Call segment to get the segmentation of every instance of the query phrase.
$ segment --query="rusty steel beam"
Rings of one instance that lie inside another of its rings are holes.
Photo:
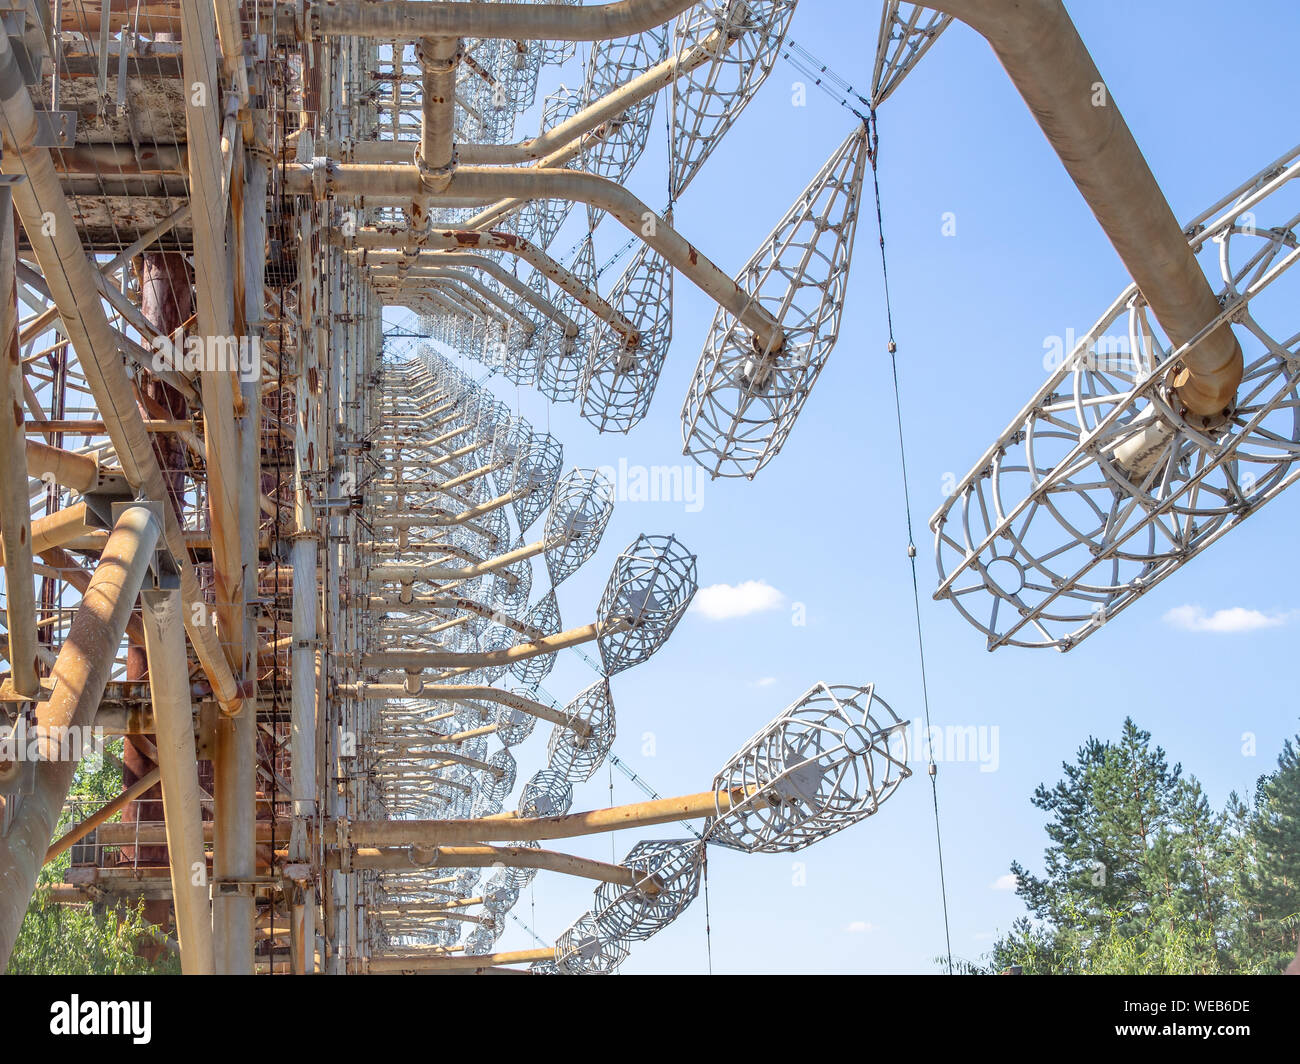
[[[353,36],[403,41],[432,37],[503,38],[514,40],[552,40],[585,41],[606,40],[638,34],[661,25],[693,5],[697,0],[621,0],[617,2],[576,7],[560,4],[474,4],[396,0],[369,3],[362,0],[329,0],[311,7],[312,30],[321,37]]]
[[[7,184],[0,184],[0,349],[3,353],[3,363],[0,367],[0,511],[0,545],[3,549],[5,576],[5,621],[13,685],[16,693],[35,700],[39,694],[34,573],[26,470],[23,401],[23,375],[18,334],[14,216],[11,189]]]
[[[25,177],[14,189],[14,202],[58,312],[128,482],[148,498],[163,505],[164,536],[180,570],[188,634],[219,702],[227,712],[237,713],[242,705],[239,687],[210,626],[195,620],[194,605],[204,600],[187,553],[184,534],[168,501],[168,490],[140,414],[136,398],[118,350],[118,335],[109,323],[98,295],[98,274],[81,245],[74,216],[61,189],[47,148],[37,145],[38,124],[35,111],[7,38],[0,34],[0,129],[5,143],[0,171]]]

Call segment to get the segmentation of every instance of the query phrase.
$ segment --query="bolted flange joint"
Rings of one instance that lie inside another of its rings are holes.
[[[426,163],[417,145],[414,156],[414,163],[417,170],[422,188],[429,194],[439,194],[446,191],[451,182],[458,165],[458,153],[453,150],[450,161],[444,166],[440,167],[431,166]]]

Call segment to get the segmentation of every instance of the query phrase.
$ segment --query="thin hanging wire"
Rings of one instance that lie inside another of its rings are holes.
[[[613,767],[611,763],[608,770],[609,808],[614,808],[615,804],[614,788]],[[610,831],[611,855],[611,864],[617,864],[615,845],[615,833]]]
[[[711,914],[709,892],[708,856],[707,846],[705,846],[702,867],[703,888],[706,920],[705,931],[708,974],[713,976],[713,967],[711,937]]]
[[[888,332],[888,352],[890,356],[908,541],[907,549],[911,571],[917,641],[927,740],[927,771],[931,785],[946,948],[947,974],[953,974],[952,951],[937,788],[937,765],[934,759],[930,724],[931,716],[924,642],[910,496],[910,484],[907,463],[897,359],[897,347],[894,330],[883,223],[883,216],[877,166],[879,141],[876,110],[869,110],[868,124],[870,141],[869,152],[875,197]]]

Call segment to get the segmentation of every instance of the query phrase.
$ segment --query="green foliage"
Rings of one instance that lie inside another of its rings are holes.
[[[1281,972],[1296,955],[1300,933],[1300,754],[1295,743],[1287,741],[1279,758],[1277,771],[1259,781],[1246,842],[1246,869],[1241,891],[1245,912],[1244,928],[1245,950],[1264,970]]]
[[[173,970],[179,973],[179,965],[164,960],[163,966],[151,964],[135,954],[135,945],[140,939],[149,937],[149,926],[142,914],[143,903],[100,913],[89,905],[69,905],[51,902],[48,890],[38,890],[24,920],[6,974],[50,975],[55,974],[150,974]]]
[[[38,877],[37,889],[22,924],[5,974],[160,974],[180,971],[178,959],[168,953],[158,964],[150,964],[135,954],[136,943],[151,936],[151,925],[143,918],[143,902],[109,909],[89,904],[58,904],[51,899],[50,886],[61,881],[70,864],[70,854],[66,852],[43,867]],[[89,801],[92,807],[112,799],[122,790],[119,739],[116,751],[109,743],[108,757],[89,756],[79,767],[68,797]],[[74,822],[73,806],[65,805],[56,829],[57,838]]]
[[[1300,920],[1300,758],[1296,744],[1286,742],[1275,772],[1260,779],[1253,806],[1231,794],[1225,811],[1214,811],[1195,777],[1184,775],[1130,718],[1116,743],[1089,738],[1052,789],[1040,784],[1031,802],[1050,815],[1044,874],[1037,877],[1016,861],[1011,868],[1030,915],[1017,920],[981,964],[965,963],[965,971],[1000,972],[1017,965],[1026,974],[1195,974],[1280,972],[1295,956]]]
[[[1158,905],[1157,911],[1145,914],[1117,910],[1107,913],[1104,922],[1090,922],[1084,914],[1076,914],[1075,923],[1049,929],[1034,926],[1027,918],[1016,921],[1010,934],[996,944],[989,969],[999,971],[1018,965],[1024,974],[1165,975],[1220,974],[1243,971],[1240,967],[1223,968],[1214,931],[1198,922],[1173,918]]]

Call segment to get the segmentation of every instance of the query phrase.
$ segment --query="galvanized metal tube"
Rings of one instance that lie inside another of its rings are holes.
[[[557,852],[523,847],[499,846],[441,846],[426,848],[416,846],[409,848],[360,848],[350,857],[354,868],[384,870],[409,870],[422,867],[488,867],[499,865],[506,867],[534,868],[629,887],[645,881],[646,877],[627,867]]]
[[[443,261],[443,252],[456,252],[466,249],[504,252],[525,261],[544,277],[570,295],[582,306],[620,333],[629,342],[639,335],[635,325],[573,273],[527,240],[510,233],[487,231],[434,229],[420,234],[418,242],[420,249],[438,253],[431,257],[423,256],[413,262],[417,267],[428,260],[436,265]],[[367,249],[399,249],[405,247],[410,234],[403,230],[362,229],[351,238],[335,237],[339,242]],[[368,253],[363,261],[371,261]]]
[[[159,783],[160,777],[159,769],[155,768],[139,778],[115,797],[101,806],[93,813],[77,824],[71,827],[48,847],[43,861],[46,865],[100,827],[147,791]]]
[[[99,463],[97,455],[79,454],[33,440],[28,440],[25,445],[26,464],[29,477],[44,478],[47,474],[56,483],[78,492],[87,492],[99,481]]]
[[[519,951],[479,955],[459,955],[435,954],[425,957],[401,956],[377,956],[370,960],[368,970],[373,974],[400,974],[410,972],[448,973],[486,971],[504,965],[553,961],[556,955],[553,948],[542,948]]]
[[[219,84],[214,43],[218,32],[212,3],[182,4],[186,126],[193,230],[197,331],[205,342],[228,342],[225,350],[233,350],[234,278],[227,242],[229,209],[223,190],[221,137],[219,127]],[[206,446],[206,475],[217,614],[222,647],[233,670],[243,668],[243,564],[237,516],[239,511],[240,455],[234,419],[236,366],[224,365],[199,371]]]
[[[578,325],[551,303],[491,259],[481,255],[452,252],[432,253],[410,257],[397,252],[390,253],[366,254],[361,260],[363,264],[373,267],[380,276],[390,276],[400,271],[405,279],[420,278],[457,278],[465,275],[454,267],[463,267],[482,271],[492,277],[505,288],[548,318],[560,324],[568,336],[577,336]]]
[[[472,820],[436,820],[356,821],[348,826],[348,842],[355,847],[432,846],[499,841],[535,841],[574,837],[712,816],[727,812],[743,795],[736,789],[663,799],[553,817],[527,818],[513,812]]]

